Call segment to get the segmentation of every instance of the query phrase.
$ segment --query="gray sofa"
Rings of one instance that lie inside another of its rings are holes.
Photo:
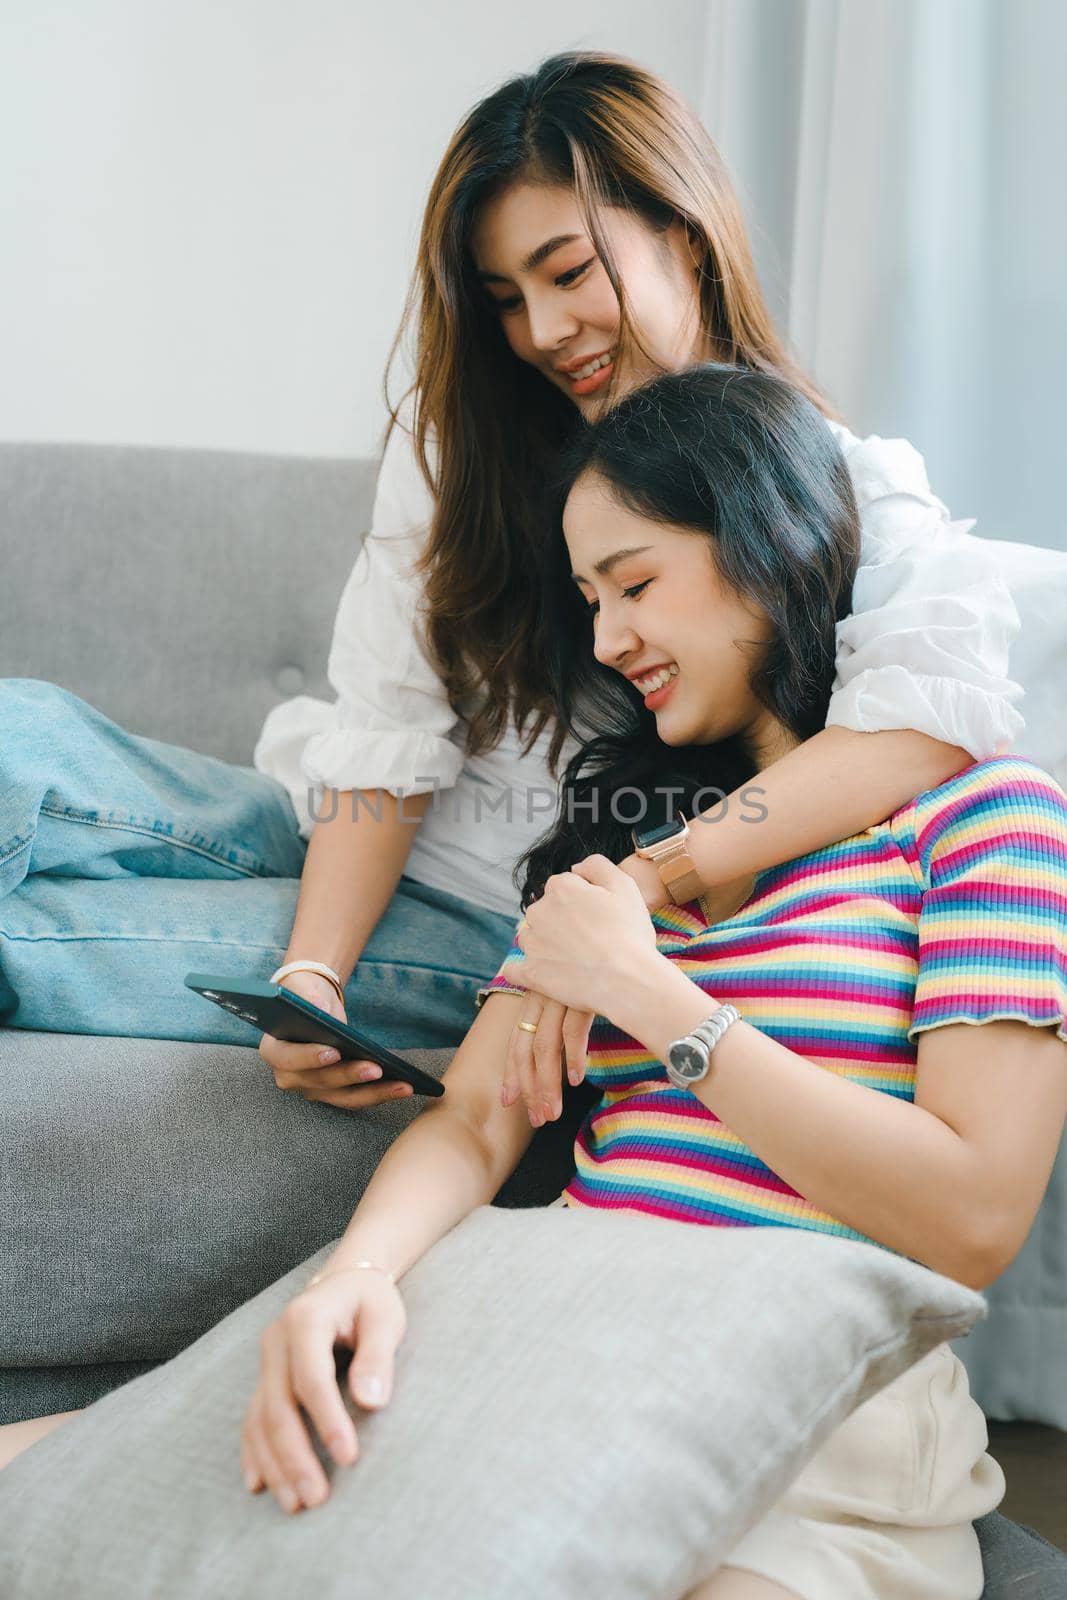
[[[403,1103],[352,1115],[281,1094],[253,1048],[39,1033],[0,1028],[0,1421],[80,1406],[182,1349],[224,1316],[339,1234],[388,1140],[415,1110]],[[278,700],[302,691],[328,697],[324,663],[336,601],[369,517],[373,470],[368,463],[90,446],[0,445],[0,532],[7,576],[0,594],[0,676],[40,677],[64,684],[131,730],[246,763],[264,714]],[[974,1390],[990,1415],[1034,1415],[1022,1371],[1034,1341],[1018,1323],[1018,1297],[993,1287],[990,1320],[959,1347],[966,1360],[979,1333]],[[980,1525],[991,1582],[986,1596],[1067,1594],[1067,1588],[1016,1587],[1016,1578],[1058,1558],[1042,1543],[993,1514]],[[542,1131],[500,1199],[504,1204],[535,1204],[557,1195],[569,1166],[573,1128],[585,1105],[579,1094],[562,1125]],[[1005,1413],[997,1384],[1001,1354],[1022,1402]],[[448,1057],[424,1051],[413,1058],[439,1074]],[[1042,1235],[1044,1271],[1051,1255]]]

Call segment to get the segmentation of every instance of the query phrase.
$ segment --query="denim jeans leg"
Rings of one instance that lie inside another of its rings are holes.
[[[0,1023],[20,1028],[255,1045],[256,1035],[247,1025],[183,987],[189,970],[263,978],[280,962],[289,941],[305,850],[288,797],[274,779],[185,750],[129,735],[69,692],[31,680],[2,680],[0,692]],[[346,992],[349,1015],[360,1030],[394,1048],[455,1046],[474,1018],[476,990],[494,974],[510,943],[514,920],[404,878],[364,951]]]
[[[453,1048],[459,1045],[476,1016],[476,992],[493,978],[509,950],[518,916],[508,917],[404,877],[373,933],[346,989],[346,1009],[354,1027],[393,1048]]]
[[[176,1033],[166,1026],[174,1011],[167,947],[186,934],[202,949],[205,939],[250,943],[257,955],[240,969],[262,975],[264,954],[287,944],[306,849],[288,796],[277,782],[253,770],[130,734],[70,692],[38,680],[0,679],[0,1020],[10,1025],[64,1031],[200,1038],[203,1032]],[[277,884],[239,919],[237,899],[210,904],[206,886],[232,889],[258,882]],[[169,998],[161,1008],[148,999],[163,959]],[[206,1037],[235,1039],[238,1030],[215,1026]]]
[[[256,1045],[259,1036],[246,1024],[184,987],[185,974],[192,971],[265,979],[283,958],[295,912],[299,880],[273,878],[205,879],[138,877],[98,880],[32,875],[17,893],[0,900],[0,968],[12,998],[12,1008],[0,1015],[3,1026],[48,1031]]]
[[[259,1035],[248,1025],[183,986],[189,971],[263,979],[282,961],[294,917],[299,883],[293,879],[244,878],[233,881],[141,878],[81,880],[37,874],[0,904],[0,960],[17,1000],[3,1024],[40,1030],[257,1045]],[[390,1048],[456,1047],[474,1019],[476,991],[494,975],[510,944],[513,920],[404,879],[379,923],[347,987],[345,1004],[354,1027]],[[8,910],[17,910],[15,931]]]
[[[250,768],[236,766],[183,748],[132,735],[68,691],[38,680],[0,679],[0,897],[10,893],[32,874],[94,879],[153,876],[171,878],[300,877],[305,850],[289,798],[279,783]]]

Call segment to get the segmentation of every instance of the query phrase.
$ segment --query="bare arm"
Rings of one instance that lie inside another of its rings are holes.
[[[336,1271],[358,1260],[371,1260],[399,1277],[432,1245],[474,1209],[490,1202],[518,1163],[534,1134],[523,1107],[502,1108],[499,1086],[508,1040],[523,1003],[521,997],[500,993],[482,1008],[444,1077],[445,1097],[430,1103],[389,1149],[378,1167],[340,1243],[323,1270]]]
[[[715,1050],[711,1072],[696,1088],[697,1097],[774,1171],[812,1204],[865,1235],[972,1287],[982,1289],[1005,1269],[1020,1249],[1043,1197],[1067,1116],[1067,1048],[1052,1030],[1004,1020],[979,1026],[955,1023],[920,1036],[915,1104],[849,1081],[815,1065],[744,1022],[733,1025]],[[658,954],[617,979],[617,996],[605,1014],[662,1060],[670,1043],[706,1019],[715,1001]]]
[[[314,959],[332,966],[345,983],[351,974],[369,938],[393,896],[407,860],[419,824],[433,796],[428,793],[399,801],[382,791],[329,791],[323,801],[323,816],[311,836],[302,877],[296,913],[285,960]]]
[[[308,849],[285,963],[303,958],[326,963],[346,982],[395,891],[431,794],[409,797],[399,802],[383,791],[327,791]],[[368,1061],[337,1061],[336,1052],[323,1053],[319,1046],[286,1043],[264,1034],[259,1053],[271,1067],[278,1087],[344,1110],[363,1109],[410,1092],[405,1086],[382,1080],[381,1068]],[[344,1020],[347,1014],[330,982],[303,970],[283,979],[284,984],[332,1015]]]
[[[848,837],[885,819],[915,796],[942,783],[966,767],[973,759],[967,752],[908,729],[861,733],[836,726],[824,729],[786,754],[720,804],[703,813],[710,821],[690,829],[690,856],[703,882],[711,889],[791,860]]]
[[[346,1386],[358,1405],[371,1410],[387,1404],[392,1388],[395,1351],[407,1328],[402,1297],[381,1270],[356,1270],[357,1263],[370,1263],[398,1277],[471,1210],[490,1201],[527,1146],[533,1133],[521,1108],[502,1109],[497,1089],[506,1042],[522,1001],[502,994],[481,1010],[445,1077],[446,1096],[430,1105],[392,1146],[372,1179],[340,1243],[324,1265],[322,1281],[298,1294],[261,1336],[261,1374],[242,1429],[241,1460],[247,1486],[253,1493],[268,1486],[287,1512],[318,1504],[329,1494],[329,1482],[313,1450],[304,1412],[339,1465],[352,1464],[359,1449],[355,1427],[344,1405],[335,1372],[334,1349],[339,1343],[355,1351]]]
[[[917,795],[938,786],[972,762],[968,752],[909,729],[863,733],[836,726],[824,729],[779,758],[743,787],[699,813],[689,832],[689,855],[705,889],[705,904],[712,921],[730,916],[750,891],[752,875],[853,835],[886,818]],[[523,1091],[531,1103],[543,1097],[551,1117],[561,1051],[583,1072],[592,1013],[553,1006],[545,996],[534,995],[531,1015],[542,1014],[535,1047],[522,1034],[515,1037],[506,1066],[504,1093],[514,1098]],[[633,854],[619,864],[639,887],[650,911],[670,901],[655,865]]]

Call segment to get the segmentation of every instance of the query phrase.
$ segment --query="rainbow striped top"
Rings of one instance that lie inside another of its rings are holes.
[[[805,1058],[866,1088],[908,1100],[914,1099],[918,1034],[948,1024],[1014,1019],[1067,1034],[1067,798],[1051,778],[1025,760],[1005,756],[977,764],[865,832],[761,874],[748,901],[731,918],[710,926],[698,903],[656,912],[657,948],[717,1002],[733,1001],[745,1019]],[[569,1205],[643,1212],[696,1224],[797,1226],[851,1238],[865,1237],[816,1207],[788,1185],[689,1091],[676,1090],[644,1046],[598,1017],[590,1039],[588,1078],[602,1093],[575,1141],[576,1173],[564,1195]],[[485,994],[521,988],[522,951],[515,944]]]

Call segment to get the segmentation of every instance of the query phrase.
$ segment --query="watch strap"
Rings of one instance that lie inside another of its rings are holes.
[[[673,903],[677,905],[685,905],[699,898],[704,887],[688,852],[689,824],[680,816],[682,827],[679,833],[659,844],[639,849],[638,853],[655,865],[664,886]]]
[[[730,1026],[742,1019],[738,1009],[731,1004],[725,1003],[709,1018],[694,1029],[692,1033],[706,1044],[710,1051],[714,1050]]]
[[[698,899],[704,891],[704,886],[687,853],[670,863],[656,863],[661,879],[673,903],[677,905],[685,905]]]

